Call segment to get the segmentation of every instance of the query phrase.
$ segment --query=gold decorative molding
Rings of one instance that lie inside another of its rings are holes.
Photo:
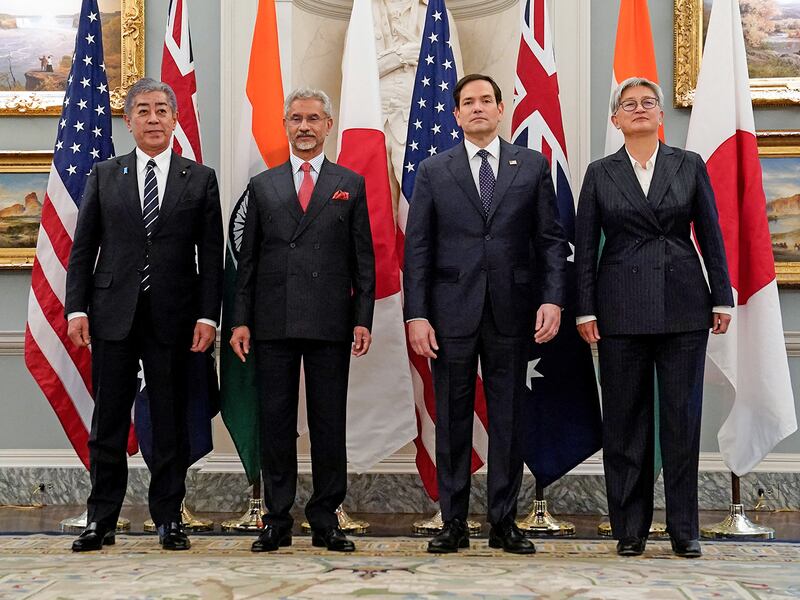
[[[120,0],[121,62],[121,85],[110,91],[110,101],[113,115],[122,115],[125,98],[130,87],[145,74],[145,0]],[[0,92],[0,116],[60,116],[65,95],[61,92],[13,91],[11,92]]]
[[[692,107],[702,57],[703,41],[703,23],[704,15],[703,0],[674,0],[674,107]],[[800,77],[773,77],[769,78],[750,78],[751,99],[754,105],[770,105],[774,106],[800,104]]]
[[[455,19],[462,20],[479,18],[502,12],[511,7],[519,5],[519,0],[448,0],[447,7]],[[293,5],[309,13],[334,19],[348,21],[352,10],[353,0],[294,0]]]

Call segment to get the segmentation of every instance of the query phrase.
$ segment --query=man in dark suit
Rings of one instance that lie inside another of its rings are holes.
[[[524,396],[528,344],[532,334],[539,343],[547,342],[557,334],[565,292],[565,260],[569,250],[558,217],[548,161],[538,152],[506,143],[497,136],[504,108],[499,87],[489,76],[473,74],[460,79],[454,91],[456,119],[464,132],[465,142],[420,164],[407,222],[404,272],[405,310],[411,346],[416,353],[432,359],[436,402],[436,461],[444,530],[429,543],[428,552],[445,553],[469,546],[467,525],[474,402],[479,357],[486,396],[489,422],[488,519],[492,526],[488,544],[511,553],[535,553],[534,545],[521,534],[514,522],[522,472],[519,433],[521,401]]]
[[[255,552],[273,551],[290,544],[293,519],[290,512],[295,499],[297,475],[296,430],[301,359],[304,371],[314,490],[304,510],[313,531],[312,544],[336,551],[355,550],[340,528],[335,511],[345,498],[347,483],[345,425],[350,354],[357,357],[365,355],[370,347],[375,290],[375,264],[363,177],[324,158],[323,146],[332,126],[332,108],[328,96],[320,90],[302,89],[290,93],[285,102],[284,122],[291,147],[290,161],[253,177],[248,188],[248,209],[239,258],[234,317],[235,326],[230,342],[235,352],[244,362],[254,340],[261,418],[261,454],[266,507],[263,530],[251,548]]]
[[[675,554],[686,557],[700,557],[697,492],[698,462],[705,353],[710,327],[715,335],[727,332],[733,300],[714,196],[703,160],[699,155],[662,144],[657,134],[663,119],[663,94],[660,87],[647,79],[635,77],[623,81],[614,92],[611,107],[613,124],[623,132],[625,143],[617,152],[590,164],[584,179],[577,213],[575,262],[578,280],[577,328],[585,341],[598,344],[603,406],[603,454],[610,520],[619,555],[632,556],[643,554],[653,514],[654,458],[654,370],[657,375],[660,432],[666,505],[667,527]],[[692,237],[692,229],[699,244],[708,282]],[[601,233],[606,237],[598,262]]]
[[[127,155],[96,164],[88,179],[81,205],[67,273],[66,309],[69,338],[78,346],[92,345],[92,379],[95,403],[89,444],[92,490],[88,500],[88,527],[73,544],[73,551],[95,550],[114,542],[114,532],[127,485],[126,447],[141,358],[148,389],[153,432],[153,460],[148,505],[164,549],[185,550],[191,545],[181,527],[180,508],[184,496],[189,457],[188,434],[186,430],[186,368],[190,351],[203,352],[214,342],[220,306],[223,270],[223,236],[219,195],[215,171],[171,152],[170,143],[177,120],[177,100],[169,85],[143,78],[132,87],[125,102],[125,121],[136,142],[136,149]]]

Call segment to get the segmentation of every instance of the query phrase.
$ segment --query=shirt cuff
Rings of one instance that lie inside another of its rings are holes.
[[[419,317],[421,318],[413,318],[406,320],[406,323],[409,323],[415,321],[426,321],[427,323],[428,319],[426,318]]]
[[[711,309],[713,313],[719,313],[723,314],[732,315],[733,308],[729,306],[715,306]]]
[[[69,321],[79,317],[88,317],[88,314],[84,312],[73,312],[68,314],[67,319]]]
[[[214,321],[209,319],[207,319],[202,318],[197,320],[197,323],[201,323],[209,325],[215,328],[216,329],[218,324]]]
[[[580,325],[586,323],[597,320],[597,317],[594,315],[585,315],[577,317],[576,318],[576,325]]]

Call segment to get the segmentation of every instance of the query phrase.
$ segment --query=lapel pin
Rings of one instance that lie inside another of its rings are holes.
[[[184,177],[186,174],[186,170],[182,170],[181,172],[181,176]]]
[[[128,172],[128,167],[124,167],[123,170],[123,175],[126,175]]]
[[[509,160],[509,165],[517,165],[517,161],[515,160]]]

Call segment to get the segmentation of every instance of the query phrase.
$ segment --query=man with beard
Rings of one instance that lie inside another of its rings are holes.
[[[375,288],[375,264],[363,177],[324,158],[323,146],[333,124],[331,101],[323,91],[299,88],[288,95],[284,107],[284,121],[291,148],[290,161],[253,177],[248,188],[248,207],[239,260],[231,347],[242,361],[254,350],[261,412],[261,459],[267,514],[263,516],[264,528],[252,547],[253,552],[273,551],[290,544],[293,521],[290,511],[295,500],[297,475],[296,430],[301,359],[304,369],[314,491],[304,510],[313,531],[312,544],[335,551],[354,551],[354,546],[339,527],[335,511],[345,498],[347,481],[345,434],[347,389],[350,356],[363,357],[370,347]]]

